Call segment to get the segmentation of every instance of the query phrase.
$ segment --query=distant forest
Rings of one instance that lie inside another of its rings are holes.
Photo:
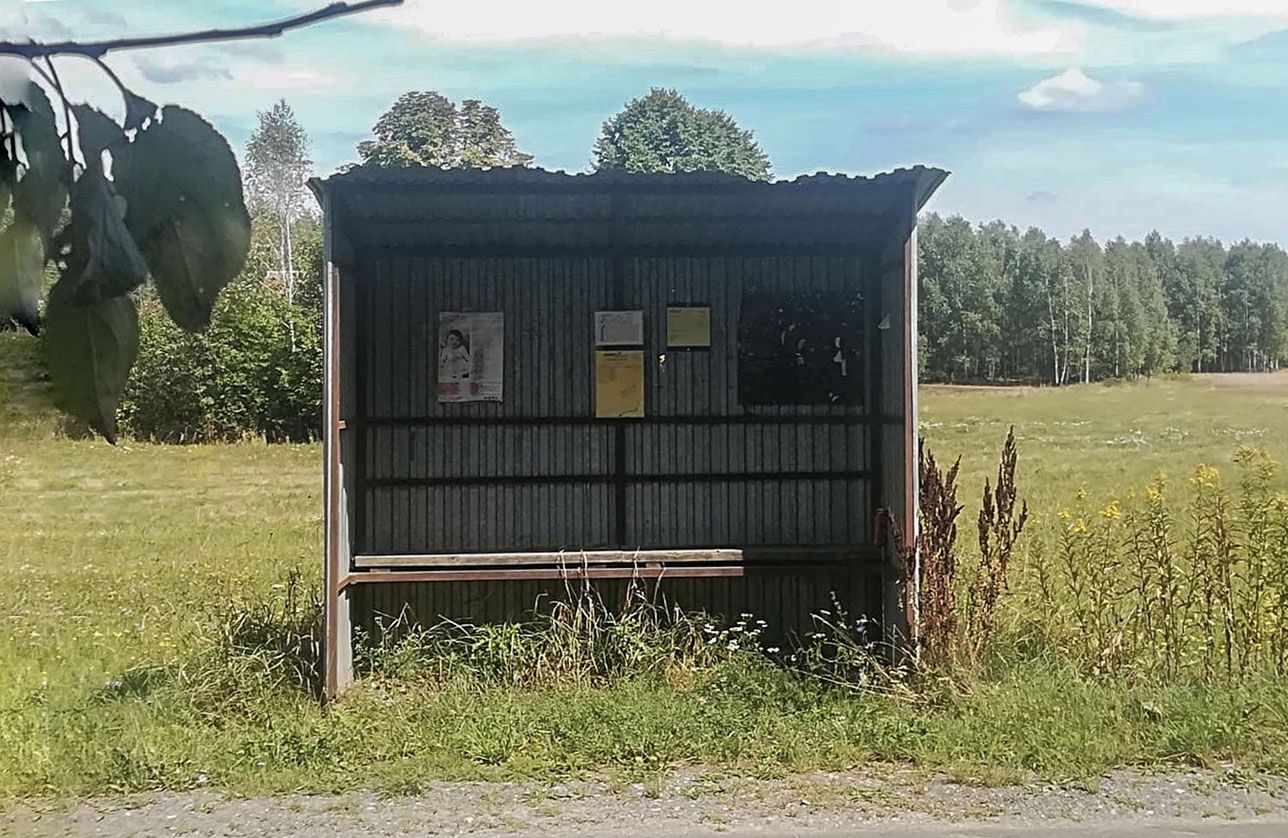
[[[1288,356],[1288,254],[1278,246],[1245,241],[1228,247],[1211,238],[1187,239],[1177,244],[1153,232],[1142,241],[1129,242],[1120,237],[1101,245],[1087,231],[1064,243],[1033,227],[1025,233],[1000,221],[974,226],[963,218],[931,215],[922,218],[919,233],[921,371],[923,381],[1023,381],[1053,384],[1146,376],[1168,371],[1275,371]]]

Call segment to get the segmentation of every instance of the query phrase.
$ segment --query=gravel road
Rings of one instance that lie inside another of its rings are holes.
[[[1199,838],[1283,838],[1288,837],[1288,779],[1222,770],[1160,775],[1121,773],[1102,778],[1091,788],[1031,785],[988,788],[921,777],[903,768],[882,768],[860,773],[813,774],[772,780],[754,780],[693,771],[675,775],[661,783],[613,788],[600,783],[534,784],[428,784],[417,795],[383,798],[370,793],[270,798],[234,798],[206,791],[60,803],[27,803],[0,815],[0,832],[20,836],[233,836],[255,838],[286,836],[335,836],[339,838],[434,835],[575,837],[669,835],[678,838],[705,836],[861,836],[903,838],[913,835],[997,838],[1035,834],[1065,838],[1090,834],[1123,838],[1181,835]]]

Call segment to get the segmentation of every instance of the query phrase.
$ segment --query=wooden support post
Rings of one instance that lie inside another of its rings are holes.
[[[340,276],[334,253],[334,216],[331,210],[329,193],[324,193],[323,202],[325,224],[324,235],[325,291],[324,372],[323,400],[324,410],[324,587],[325,591],[323,683],[324,697],[331,700],[352,684],[353,679],[352,654],[352,629],[350,613],[350,593],[341,588],[348,574],[349,532],[346,522],[341,452],[341,429],[340,390]]]
[[[884,373],[898,382],[896,403],[881,403],[879,409],[900,415],[903,432],[895,445],[894,436],[883,427],[880,456],[887,464],[882,472],[888,482],[877,490],[881,492],[880,503],[890,517],[885,535],[886,570],[883,576],[883,620],[887,641],[893,644],[896,660],[915,652],[918,620],[918,596],[919,558],[915,551],[918,521],[917,321],[917,259],[916,210],[910,206],[903,221],[895,227],[894,234],[902,240],[893,242],[882,260],[881,288],[878,297],[883,316],[890,316],[889,328],[877,338],[886,342]],[[900,540],[914,551],[910,563],[896,545]],[[883,396],[892,402],[896,399],[894,388],[883,387]],[[899,492],[890,491],[890,486],[899,486]]]
[[[918,648],[920,623],[920,555],[918,547],[919,525],[919,390],[918,258],[917,213],[915,207],[911,214],[911,229],[905,247],[905,259],[904,298],[905,302],[904,395],[906,427],[904,453],[906,479],[905,486],[904,532],[908,549],[912,551],[910,559],[899,558],[901,563],[911,563],[912,573],[909,579],[905,568],[900,569],[907,592],[905,599],[905,629],[910,649],[914,652]]]

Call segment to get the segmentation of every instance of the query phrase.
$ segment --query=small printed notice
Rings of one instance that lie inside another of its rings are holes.
[[[710,307],[686,306],[688,307],[668,307],[666,311],[667,323],[667,346],[673,348],[710,348],[711,342]]]
[[[644,353],[640,351],[596,351],[595,356],[596,391],[596,418],[644,418]]]
[[[437,401],[445,402],[502,401],[503,391],[503,314],[499,312],[466,313],[441,312],[438,321]]]
[[[643,311],[596,311],[594,317],[595,343],[596,347],[611,346],[643,346],[644,340]]]

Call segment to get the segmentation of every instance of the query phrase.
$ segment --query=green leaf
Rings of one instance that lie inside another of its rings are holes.
[[[175,106],[166,106],[158,120],[139,132],[132,143],[122,148],[113,165],[117,191],[127,200],[126,224],[142,252],[158,290],[159,297],[176,323],[193,332],[208,325],[217,295],[243,267],[250,245],[250,220],[244,202],[241,177],[234,154],[225,139],[197,114]]]
[[[116,408],[137,355],[139,344],[138,315],[133,301],[127,297],[115,297],[85,305],[74,304],[56,285],[51,293],[43,338],[48,366],[59,406],[86,422],[114,445],[117,438]]]
[[[11,105],[9,109],[24,152],[26,167],[13,189],[13,202],[15,213],[33,223],[47,246],[59,222],[67,198],[68,168],[50,101],[42,89],[30,82],[25,91],[23,104]]]
[[[124,222],[125,202],[97,167],[92,167],[84,172],[73,188],[71,195],[71,217],[67,226],[57,239],[60,253],[66,253],[63,274],[64,291],[80,304],[125,294],[142,284],[148,273],[148,266]]]
[[[87,166],[93,168],[101,164],[101,155],[104,150],[112,150],[126,142],[124,129],[108,116],[96,109],[84,104],[72,105],[71,111],[76,118],[78,141]]]
[[[4,135],[0,133],[0,218],[3,218],[8,208],[13,187],[16,177],[16,163],[10,156]]]
[[[0,322],[11,320],[18,322],[34,335],[39,331],[38,301],[43,277],[44,253],[40,238],[32,223],[22,218],[16,218],[0,235]]]
[[[154,117],[158,107],[149,100],[123,88],[122,93],[126,104],[125,130],[132,131],[141,128],[146,122]]]

